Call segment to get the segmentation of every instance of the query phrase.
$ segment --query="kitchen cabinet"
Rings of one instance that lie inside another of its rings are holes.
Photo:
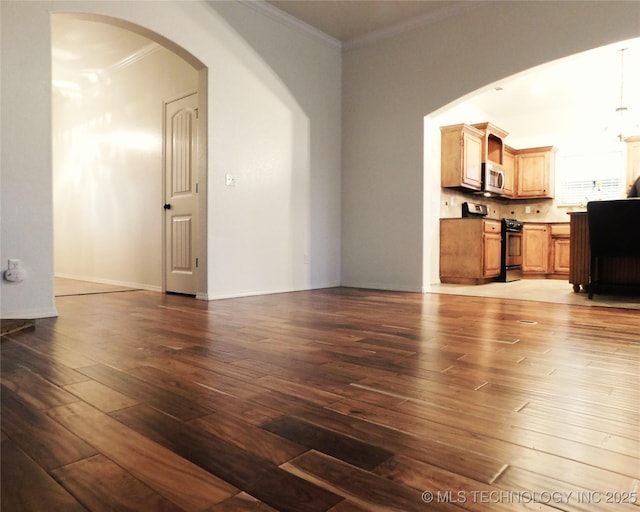
[[[485,221],[485,226],[483,238],[483,277],[486,278],[499,276],[501,267],[501,245],[502,241],[499,222],[496,227],[493,222]]]
[[[447,188],[464,188],[478,191],[482,190],[482,156],[483,132],[466,124],[450,125],[441,128],[441,186]]]
[[[481,131],[482,135],[482,153],[481,160],[484,162],[491,162],[497,164],[501,168],[503,164],[503,155],[504,145],[503,140],[507,137],[508,133],[500,128],[490,123],[478,123],[471,126]]]
[[[518,198],[553,198],[554,194],[555,174],[555,155],[556,149],[552,146],[531,148],[517,150],[515,159],[516,185],[516,192],[515,196]]]
[[[506,197],[511,198],[515,197],[515,168],[516,150],[505,144],[503,154],[504,187],[503,195]]]
[[[564,279],[569,277],[571,256],[570,249],[570,223],[525,223],[523,230],[523,276],[529,278],[553,278]]]
[[[479,191],[483,190],[483,162],[497,166],[504,171],[504,189],[501,196],[511,199],[553,198],[555,185],[555,147],[549,146],[520,149],[515,149],[503,143],[509,133],[489,123],[470,124],[458,124],[441,127],[441,187],[446,188],[453,188]]]
[[[440,219],[440,279],[442,283],[469,284],[479,284],[495,280],[500,275],[501,255],[501,226],[499,221],[479,218],[461,218],[457,219]]]
[[[526,273],[546,274],[548,270],[549,250],[549,228],[547,224],[527,223],[523,227],[523,257],[522,268],[523,276],[527,277]]]
[[[551,246],[550,257],[550,267],[551,277],[568,278],[570,265],[570,227],[569,223],[557,223],[550,225]]]

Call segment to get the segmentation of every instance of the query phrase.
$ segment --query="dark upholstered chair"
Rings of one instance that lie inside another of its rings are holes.
[[[626,283],[608,283],[603,280],[602,263],[607,258],[640,258],[640,199],[622,199],[620,200],[596,201],[587,203],[587,212],[589,231],[591,255],[589,293],[589,298],[592,299],[596,287],[603,285],[622,285]]]

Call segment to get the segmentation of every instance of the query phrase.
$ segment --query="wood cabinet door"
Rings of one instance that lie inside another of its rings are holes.
[[[441,186],[445,188],[464,188],[478,191],[482,189],[482,132],[469,125],[460,124],[441,127]]]
[[[549,229],[547,225],[539,224],[526,224],[523,228],[523,259],[522,268],[523,272],[532,272],[547,273],[548,269],[549,253]]]
[[[496,277],[500,275],[501,261],[501,234],[485,233],[484,236],[483,264],[483,277]]]
[[[517,197],[543,197],[547,195],[548,187],[548,178],[549,160],[550,156],[548,152],[539,152],[535,153],[530,153],[518,154],[516,157],[517,182]]]
[[[503,195],[507,197],[514,197],[516,189],[515,182],[516,174],[515,176],[516,160],[514,151],[507,146],[505,146],[503,156],[504,184],[504,188]]]
[[[555,274],[569,274],[570,262],[570,238],[552,238],[552,272]]]
[[[462,182],[467,185],[475,189],[481,190],[482,186],[482,140],[474,135],[463,131],[462,138],[463,153],[462,172]]]

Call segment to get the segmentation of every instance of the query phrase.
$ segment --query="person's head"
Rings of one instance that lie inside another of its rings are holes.
[[[627,194],[627,198],[638,197],[640,197],[640,175],[638,175],[635,181],[631,186]]]

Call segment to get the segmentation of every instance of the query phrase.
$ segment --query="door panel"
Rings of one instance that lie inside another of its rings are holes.
[[[165,156],[164,160],[165,188],[165,291],[196,295],[196,261],[195,251],[196,243],[198,202],[197,191],[197,138],[198,122],[197,118],[198,98],[196,93],[166,104],[165,109]]]
[[[191,253],[192,233],[191,227],[192,219],[190,216],[172,216],[172,264],[171,269],[175,272],[186,272],[191,271],[192,257]]]

